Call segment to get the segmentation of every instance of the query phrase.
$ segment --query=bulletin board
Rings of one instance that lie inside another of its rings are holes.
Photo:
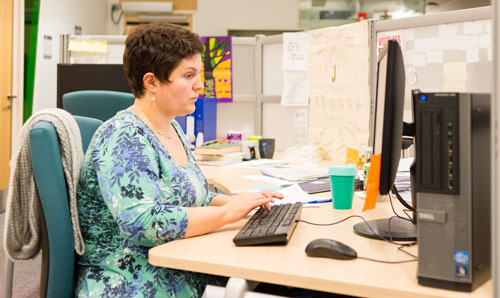
[[[372,21],[364,21],[356,23],[310,31],[309,60],[309,135],[309,144],[322,146],[333,164],[343,164],[346,160],[347,147],[362,149],[368,145],[370,112],[370,33]]]
[[[393,20],[376,22],[374,26],[376,38],[371,42],[375,56],[389,38],[399,40],[402,49],[406,72],[405,105],[405,121],[412,121],[411,108],[411,89],[419,89],[424,92],[464,92],[491,93],[493,88],[492,31],[492,7],[477,8],[443,13],[398,20]],[[376,59],[374,61],[372,76],[376,77]],[[374,85],[371,94],[375,94]]]

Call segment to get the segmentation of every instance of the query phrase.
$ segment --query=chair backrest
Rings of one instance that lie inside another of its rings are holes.
[[[41,121],[30,130],[30,152],[35,180],[40,199],[42,214],[42,271],[40,285],[40,297],[74,297],[75,267],[76,256],[74,249],[73,233],[69,207],[69,197],[62,164],[62,160],[58,137],[54,126],[49,122]],[[75,116],[81,132],[83,149],[86,150],[95,131],[102,124],[101,120],[84,117]]]
[[[114,116],[118,111],[126,109],[134,103],[135,98],[133,94],[124,92],[101,90],[83,90],[81,91],[75,91],[64,94],[62,98],[63,103],[63,108],[72,114],[99,119],[105,121]]]

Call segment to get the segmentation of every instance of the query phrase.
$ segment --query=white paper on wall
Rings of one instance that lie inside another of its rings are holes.
[[[307,109],[297,109],[294,114],[294,130],[295,144],[307,144],[308,128],[308,113]]]
[[[298,71],[284,70],[284,83],[281,102],[281,105],[286,106],[308,106],[309,90],[308,71]]]
[[[282,69],[286,70],[307,71],[308,69],[308,59],[309,37],[309,32],[299,32],[295,33],[283,33],[283,54]]]

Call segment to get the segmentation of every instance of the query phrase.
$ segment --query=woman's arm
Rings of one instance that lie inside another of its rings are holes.
[[[217,194],[219,195],[214,196],[209,205],[212,206],[222,206],[226,204],[232,197],[232,196],[221,194]]]
[[[260,206],[267,209],[271,209],[269,203],[274,201],[275,198],[280,199],[284,197],[276,191],[267,190],[260,192],[242,192],[235,196],[217,195],[211,201],[210,206],[204,207],[186,207],[188,218],[188,223],[185,238],[201,235],[216,230],[224,225],[237,221],[246,216],[253,209]]]

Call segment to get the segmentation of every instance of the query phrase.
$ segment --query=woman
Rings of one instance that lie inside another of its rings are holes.
[[[259,206],[269,209],[269,204],[275,198],[283,198],[278,192],[242,193],[232,197],[209,192],[206,180],[190,152],[186,138],[174,117],[194,113],[198,93],[203,87],[199,74],[202,69],[201,56],[203,46],[198,36],[183,28],[165,23],[156,23],[140,26],[128,36],[123,60],[125,72],[136,99],[134,105],[104,123],[95,134],[88,149],[82,170],[78,192],[79,217],[86,250],[79,260],[79,275],[76,294],[83,297],[200,297],[207,283],[223,284],[227,279],[196,273],[155,267],[148,264],[148,251],[151,247],[170,241],[204,234],[241,219],[253,209]]]

